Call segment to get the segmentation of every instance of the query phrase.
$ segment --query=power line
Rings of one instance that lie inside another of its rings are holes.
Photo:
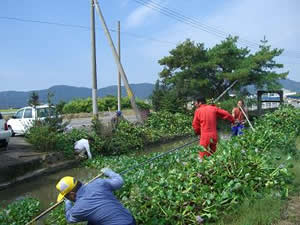
[[[220,37],[220,35],[224,38],[228,36],[230,34],[218,29],[208,25],[206,25],[202,23],[198,20],[190,17],[188,17],[176,11],[169,8],[165,7],[158,3],[152,0],[147,1],[143,0],[134,0],[134,1],[147,7],[157,11],[162,14],[167,15],[167,16],[185,23],[188,23],[195,27],[195,25],[203,28],[202,30]],[[249,43],[247,44],[250,46],[254,47],[258,47],[261,45],[260,44],[241,38],[239,38],[239,42]]]
[[[0,16],[0,19],[3,19],[15,21],[29,23],[34,23],[51,25],[64,27],[77,28],[86,30],[90,30],[91,28],[88,26],[79,25],[62,23],[52,22],[39,20],[23,19],[24,18],[8,17]],[[147,37],[140,35],[127,32],[120,32],[123,34],[134,37],[140,39],[149,40],[155,42],[164,43],[162,44],[176,45],[176,43],[155,39],[156,38]],[[108,29],[112,32],[117,32],[117,30],[113,29]],[[101,29],[100,27],[99,29]]]
[[[0,19],[12,20],[15,21],[26,22],[35,23],[44,24],[60,26],[65,27],[79,28],[82,29],[90,30],[90,27],[79,25],[68,24],[62,23],[52,22],[36,20],[25,19],[13,17],[8,17],[0,16]]]
[[[203,24],[196,19],[189,17],[183,15],[174,10],[172,10],[166,7],[162,6],[158,3],[152,0],[147,1],[143,0],[134,0],[134,1],[147,7],[157,11],[167,16],[185,23],[192,25],[193,27],[198,26],[202,27],[200,29],[204,31],[219,37],[225,38],[230,34],[223,31],[217,29],[211,26]],[[241,38],[240,37],[238,41],[247,45],[250,47],[256,48],[260,46],[260,44]],[[296,51],[293,52],[289,51],[285,51],[285,55],[288,53],[296,54],[300,54]]]
[[[30,23],[34,23],[50,25],[58,26],[63,27],[76,28],[78,29],[88,30],[92,29],[88,26],[72,24],[61,23],[49,21],[38,20],[26,19],[15,17],[10,17],[0,16],[0,19],[2,19],[20,22]],[[147,37],[145,36],[132,33],[128,32],[121,32],[121,33],[135,38],[147,40],[163,44],[173,45],[177,45],[177,43],[163,40],[156,39],[151,37]],[[292,56],[286,53],[288,51],[284,52],[282,56],[286,57],[299,58],[297,55]],[[112,32],[118,32],[114,29],[108,29]],[[141,0],[133,0],[136,1],[143,1]]]
[[[198,20],[190,17],[188,17],[176,11],[162,5],[152,0],[147,1],[145,0],[132,0],[142,5],[158,12],[169,17],[186,24],[216,36],[220,38],[225,38],[230,34],[218,29],[208,25],[202,23]],[[248,45],[248,47],[257,48],[261,45],[260,44],[241,38],[239,38],[239,42],[245,44],[243,45]],[[300,52],[294,51],[295,52],[287,51],[286,50],[286,54],[288,53],[297,54],[295,55],[300,54]]]
[[[180,16],[177,15],[167,10],[161,8],[155,5],[152,5],[150,0],[148,3],[141,0],[133,0],[136,2],[140,4],[144,5],[144,6],[159,12],[160,13],[166,16],[174,19],[178,21],[186,24],[197,29],[201,28],[199,26],[199,25],[185,19],[184,17]],[[224,37],[224,36],[218,33],[215,33],[215,36],[219,36],[218,37],[223,39]],[[203,31],[208,32],[210,31],[202,27],[202,29]]]
[[[206,32],[214,35],[222,39],[225,39],[229,34],[211,27],[212,26],[206,26],[200,23],[198,20],[188,17],[166,7],[162,6],[159,4],[153,1],[137,0],[132,0],[144,6],[154,10],[160,13],[178,21],[186,24],[197,29],[199,29]],[[249,41],[245,41],[239,38],[239,42],[242,42],[247,45],[251,47],[256,48],[260,45]]]
[[[170,45],[175,45],[178,43],[163,40],[155,39],[157,38],[147,37],[140,35],[128,32],[121,32],[122,34],[126,34],[126,35],[134,37],[138,39],[142,39],[149,40],[155,42],[157,42]],[[117,32],[117,31],[113,29],[108,29],[113,32]]]

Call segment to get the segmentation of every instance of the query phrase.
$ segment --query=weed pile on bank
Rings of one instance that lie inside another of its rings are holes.
[[[105,141],[105,145],[103,147],[103,153],[107,155],[118,155],[135,151],[139,150],[143,150],[146,145],[176,137],[181,136],[185,136],[193,134],[191,125],[192,121],[192,117],[184,114],[178,113],[173,114],[169,112],[153,112],[147,120],[144,125],[136,125],[131,123],[127,121],[121,121],[117,128],[113,133],[111,137],[107,137]]]

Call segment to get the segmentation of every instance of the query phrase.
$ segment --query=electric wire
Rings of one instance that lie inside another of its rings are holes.
[[[133,1],[158,12],[169,17],[181,22],[189,25],[193,27],[209,33],[218,37],[222,38],[226,38],[230,34],[223,31],[202,23],[198,20],[190,17],[188,17],[174,10],[172,10],[152,0],[147,1],[145,0],[133,0]],[[252,41],[247,40],[243,38],[239,38],[238,41],[239,42],[250,47],[254,48],[258,48],[261,44],[256,43]],[[296,58],[300,57],[300,52],[296,51],[290,51],[288,50],[284,52],[283,56],[292,56],[289,54],[294,54]]]
[[[86,30],[90,30],[91,28],[88,26],[87,26],[72,24],[61,23],[49,21],[39,20],[26,19],[15,17],[0,16],[0,19],[2,19],[14,21],[31,23],[35,23],[42,24],[59,26],[64,27],[77,28]],[[121,30],[121,33],[138,39],[142,39],[163,44],[176,45],[177,45],[177,43],[163,40],[155,39],[157,38],[148,37],[141,35],[136,34],[128,32],[122,32]],[[296,55],[293,56],[287,53],[290,51],[284,51],[282,55],[283,56],[285,57],[296,58],[298,59],[300,56],[299,57]],[[117,30],[113,29],[108,29],[112,32],[117,32]],[[225,36],[220,36],[220,38],[225,38]],[[140,0],[133,0],[136,1],[142,1]],[[102,28],[98,28],[96,29],[100,29]]]
[[[0,16],[0,19],[2,19],[20,22],[31,23],[35,23],[42,24],[59,26],[64,27],[77,28],[86,30],[90,30],[91,28],[88,26],[79,25],[62,23],[53,22],[41,20],[36,20],[26,19],[14,17],[10,17]],[[157,38],[148,37],[137,34],[133,34],[135,33],[121,31],[120,33],[129,36],[139,39],[150,40],[148,41],[156,42],[164,44],[172,45],[176,45],[176,43],[168,41],[156,39]],[[117,32],[117,30],[115,29],[108,29],[112,32]],[[100,29],[102,29],[103,28],[97,27],[95,28]]]
[[[153,1],[137,0],[132,0],[144,6],[159,12],[160,13],[179,21],[189,25],[195,28],[199,29],[223,39],[229,36],[230,34],[220,30],[218,30],[210,26],[204,24],[193,18],[189,17],[186,16],[168,8],[161,5]],[[245,40],[239,37],[239,41],[250,46],[251,47],[255,48],[259,47],[259,44]]]

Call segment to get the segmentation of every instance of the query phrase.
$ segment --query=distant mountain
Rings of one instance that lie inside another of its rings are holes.
[[[294,92],[300,93],[300,82],[295,81],[287,79],[285,80],[280,80],[280,83],[284,88]]]
[[[54,97],[53,102],[57,103],[61,100],[68,102],[69,101],[76,98],[84,98],[91,97],[92,92],[90,88],[77,87],[62,85],[54,86],[48,89],[40,90],[36,90],[40,98],[40,101],[44,103],[47,102],[47,95],[49,91],[54,93]],[[0,109],[15,108],[20,108],[26,106],[30,95],[31,91],[24,92],[14,91],[5,91],[0,93]],[[154,88],[154,84],[148,83],[142,83],[138,84],[132,84],[130,85],[136,97],[143,99],[147,99],[152,93]],[[292,80],[287,79],[285,80],[280,80],[280,82],[284,88],[296,92],[300,92],[300,83]],[[115,85],[99,89],[97,93],[99,97],[103,97],[109,95],[117,96],[117,86]],[[248,90],[252,93],[256,92],[253,86],[249,86]],[[122,97],[127,95],[124,87],[122,85]]]
[[[300,82],[295,81],[288,79],[284,79],[286,80],[280,80],[279,82],[282,86],[285,89],[289,90],[293,92],[298,92],[299,94],[300,90]],[[250,92],[252,94],[256,94],[256,90],[257,91],[254,86],[255,85],[250,85],[246,87],[249,93]]]
[[[48,88],[50,89],[38,90],[34,90],[39,94],[40,102],[47,103],[47,96],[48,92],[54,93],[53,101],[55,104],[62,100],[66,102],[76,98],[84,98],[91,97],[92,93],[91,88],[77,87],[62,85],[58,85]],[[26,106],[30,95],[32,91],[23,92],[15,91],[5,91],[0,93],[0,109],[15,108],[20,108]],[[141,99],[147,99],[151,95],[154,88],[154,84],[148,83],[142,83],[138,84],[130,84],[130,85],[135,96]],[[97,96],[102,97],[109,95],[117,96],[117,85],[112,85],[114,86],[109,86],[104,88],[98,89]],[[122,96],[126,96],[126,89],[122,86],[121,90]]]

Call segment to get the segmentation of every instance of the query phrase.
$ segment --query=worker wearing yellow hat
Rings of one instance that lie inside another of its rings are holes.
[[[135,225],[135,219],[131,214],[120,202],[114,195],[113,191],[121,188],[124,182],[121,176],[110,169],[105,168],[101,170],[104,174],[110,178],[104,179],[97,179],[86,185],[84,185],[73,177],[68,176],[64,177],[57,183],[56,188],[60,193],[58,196],[57,201],[65,200],[65,208],[66,218],[69,223],[88,221],[88,225]]]
[[[59,191],[60,193],[57,198],[57,202],[61,201],[61,200],[75,188],[78,183],[78,182],[74,177],[66,176],[67,177],[63,177],[57,184],[56,187]]]

